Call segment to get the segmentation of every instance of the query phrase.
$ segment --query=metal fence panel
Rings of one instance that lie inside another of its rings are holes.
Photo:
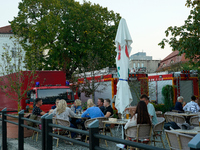
[[[185,81],[180,81],[180,95],[183,96],[185,102],[190,102],[191,98],[191,97],[193,94],[193,81],[191,80],[183,80]]]
[[[172,85],[172,80],[164,80],[162,81],[157,81],[157,90],[158,94],[157,92],[158,96],[158,104],[163,104],[164,102],[164,98],[162,94],[162,88],[166,85]]]

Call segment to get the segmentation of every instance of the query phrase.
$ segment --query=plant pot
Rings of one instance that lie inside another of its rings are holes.
[[[18,138],[18,125],[15,125],[7,122],[7,138]],[[26,128],[24,128],[24,137],[28,137],[32,136],[33,132],[33,130],[29,130]],[[18,119],[17,118],[7,117],[7,120],[12,121],[18,123]],[[24,121],[24,124],[27,125],[27,123],[28,122]]]

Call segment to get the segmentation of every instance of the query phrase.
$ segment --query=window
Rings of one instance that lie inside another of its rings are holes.
[[[165,67],[166,65],[167,64],[163,63],[162,67]]]
[[[172,59],[170,63],[174,63],[174,59],[173,61]]]
[[[136,65],[134,62],[133,67],[135,70]]]
[[[11,51],[12,55],[12,58],[15,58],[16,56],[16,47],[13,47]]]
[[[140,63],[138,63],[138,69],[140,67]]]
[[[142,62],[141,67],[144,67],[144,63],[143,64]]]

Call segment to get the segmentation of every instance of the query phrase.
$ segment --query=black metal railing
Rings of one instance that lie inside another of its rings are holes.
[[[165,150],[162,148],[160,148],[149,145],[144,144],[121,139],[99,134],[99,121],[97,120],[93,121],[88,127],[89,131],[86,131],[69,127],[59,125],[55,124],[52,123],[52,114],[50,115],[46,114],[41,117],[41,121],[38,121],[27,118],[24,117],[24,110],[20,111],[18,116],[14,116],[9,114],[7,114],[6,108],[1,111],[2,115],[2,148],[3,150],[7,150],[7,122],[17,125],[18,125],[18,133],[24,133],[24,128],[26,128],[42,133],[42,150],[52,150],[53,145],[52,144],[53,137],[55,137],[83,146],[88,148],[91,150],[106,150],[103,148],[99,147],[99,139],[101,139],[117,143],[120,143],[129,146],[140,148],[146,150]],[[89,137],[89,144],[81,141],[53,133],[53,128],[59,128],[65,130],[66,130],[84,135],[88,135]],[[24,134],[18,134],[18,148],[19,150],[23,150],[24,148]],[[41,130],[36,128],[31,127],[24,124],[24,120],[33,122],[42,125],[42,129]],[[7,120],[7,116],[14,118],[18,118],[18,123],[11,121]]]

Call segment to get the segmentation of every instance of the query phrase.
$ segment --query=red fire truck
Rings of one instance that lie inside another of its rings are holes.
[[[97,89],[98,92],[95,92],[95,101],[96,105],[97,103],[98,98],[102,98],[104,99],[108,98],[111,100],[113,99],[117,92],[117,86],[118,80],[117,73],[115,69],[110,69],[106,71],[100,71],[100,73],[95,75],[94,79],[96,80],[95,86],[96,84],[100,84],[99,85]],[[148,78],[147,74],[143,73],[129,73],[129,79],[128,81],[132,95],[133,99],[132,105],[136,105],[139,100],[140,95],[143,94],[148,94]],[[92,98],[91,95],[88,97],[85,96],[85,93],[81,93],[81,98],[82,102],[86,102],[88,100],[86,99]],[[78,80],[79,84],[81,84],[83,83],[85,79],[83,78],[79,78]],[[88,73],[87,80],[91,81],[92,79],[93,81],[93,77],[90,76],[90,73]],[[103,89],[105,90],[100,90]]]
[[[178,96],[183,96],[185,102],[189,102],[191,100],[191,96],[194,95],[197,97],[199,97],[199,93],[198,80],[197,73],[193,73],[188,71],[183,71],[181,72],[174,72],[172,73],[164,72],[153,74],[148,74],[149,84],[149,93],[150,99],[155,101],[158,103],[164,103],[162,93],[162,88],[166,85],[172,85],[173,87],[174,98],[173,99],[174,105],[176,101]]]
[[[75,101],[73,100],[78,98],[78,94],[73,92],[70,88],[68,81],[66,85],[66,77],[64,72],[60,71],[36,71],[35,76],[37,76],[33,82],[32,83],[30,90],[28,91],[26,96],[20,101],[21,105],[21,109],[25,109],[24,110],[33,108],[35,98],[39,98],[43,100],[43,104],[41,107],[42,110],[46,112],[54,105],[57,98],[61,99],[65,99],[68,103],[74,102]],[[0,97],[1,95],[0,108],[2,109],[6,107],[7,107],[8,110],[17,110],[17,101],[14,101],[7,96],[5,91],[2,91],[2,89],[0,89]],[[28,80],[28,75],[31,71],[23,71],[22,74],[27,74],[27,76],[22,76],[26,79],[23,79],[24,84],[22,85],[21,89],[22,91],[27,89]],[[6,78],[6,76],[2,76],[1,78]],[[19,82],[23,81],[20,79],[19,78]]]

